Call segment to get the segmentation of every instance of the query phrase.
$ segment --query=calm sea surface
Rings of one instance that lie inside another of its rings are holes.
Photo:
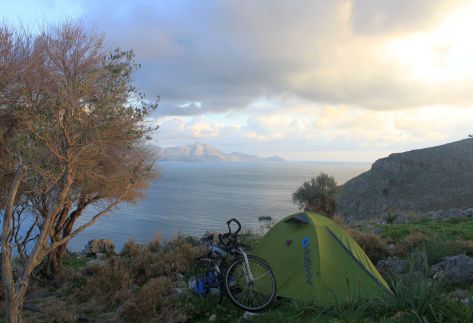
[[[158,165],[161,172],[160,178],[151,185],[144,199],[135,204],[124,204],[110,214],[103,217],[93,226],[83,232],[71,241],[69,248],[73,250],[81,250],[88,240],[95,238],[112,239],[119,250],[130,237],[139,242],[150,240],[158,233],[164,239],[171,239],[179,233],[200,236],[207,230],[226,231],[225,221],[233,217],[238,218],[246,228],[257,230],[263,225],[257,218],[261,216],[271,216],[275,221],[297,211],[297,207],[292,203],[291,194],[306,180],[323,172],[333,175],[339,184],[369,169],[370,164],[366,163],[302,162],[262,163],[206,163],[162,162]],[[84,216],[80,223],[84,223],[87,217]]]

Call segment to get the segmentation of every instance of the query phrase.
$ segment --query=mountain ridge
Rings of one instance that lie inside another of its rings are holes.
[[[237,152],[225,153],[218,149],[210,145],[201,143],[193,143],[195,144],[163,148],[158,148],[159,151],[160,161],[175,161],[198,162],[258,162],[266,161],[275,162],[283,162],[284,160],[278,156],[266,157],[261,157]]]

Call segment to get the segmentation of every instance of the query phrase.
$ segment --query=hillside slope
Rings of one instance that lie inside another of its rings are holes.
[[[357,220],[368,218],[378,218],[388,213],[395,212],[423,212],[453,208],[464,208],[473,206],[473,139],[466,139],[434,147],[393,154],[385,158],[377,160],[372,166],[370,170],[350,180],[344,184],[337,199],[338,209],[344,217]]]

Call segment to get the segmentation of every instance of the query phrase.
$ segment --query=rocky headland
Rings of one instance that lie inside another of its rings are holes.
[[[377,220],[382,221],[387,218],[407,221],[411,218],[416,219],[423,217],[435,219],[458,217],[473,217],[473,161],[473,139],[470,138],[438,146],[392,154],[388,157],[377,160],[372,166],[370,170],[346,182],[341,189],[337,199],[338,209],[341,215],[349,221]]]

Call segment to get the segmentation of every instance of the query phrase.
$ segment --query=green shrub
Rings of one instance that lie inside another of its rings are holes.
[[[312,178],[308,181],[305,181],[292,195],[293,203],[297,204],[300,210],[315,212],[326,216],[330,218],[333,218],[336,212],[336,196],[338,191],[338,187],[334,177],[324,173],[320,173],[316,178]]]
[[[394,224],[396,220],[398,217],[399,216],[395,213],[387,213],[389,214],[385,215],[384,220],[385,220],[387,224]]]
[[[419,268],[419,257],[413,257],[409,259],[409,264],[407,273],[398,277],[391,282],[391,286],[392,293],[386,293],[382,299],[380,305],[384,307],[392,313],[394,313],[402,319],[423,322],[437,321],[438,318],[447,318],[450,312],[446,305],[444,294],[446,287],[446,283],[442,279],[438,280],[433,280],[429,279],[429,269],[426,259],[426,254],[423,255],[424,261]]]
[[[454,240],[458,240],[473,241],[473,219],[469,218],[463,219],[433,220],[424,219],[409,223],[403,223],[388,225],[378,225],[383,229],[381,236],[385,239],[390,240],[395,242],[403,239],[412,231],[417,231],[421,232],[429,237],[435,237],[443,241]]]

